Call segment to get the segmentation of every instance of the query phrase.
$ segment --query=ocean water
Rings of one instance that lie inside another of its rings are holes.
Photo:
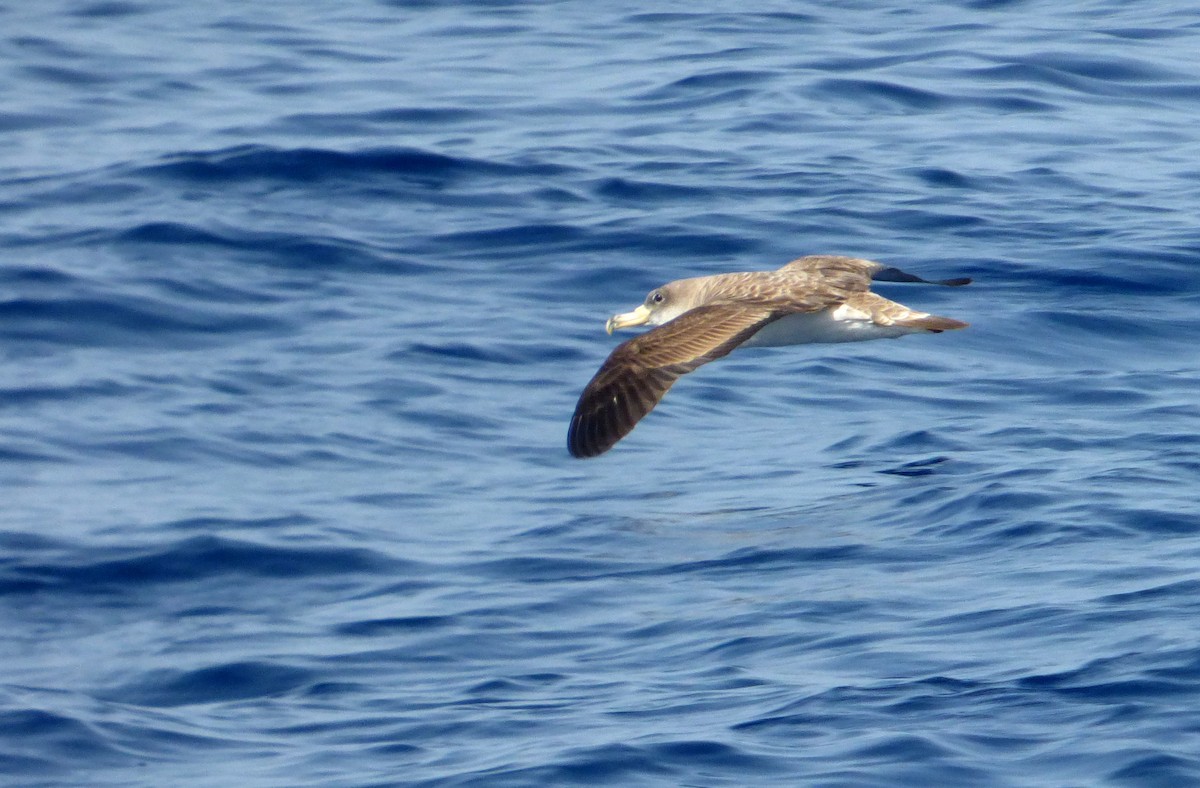
[[[766,3],[735,13],[712,4],[537,2],[49,3],[0,2],[0,785],[24,786],[759,786],[1182,786],[1200,781],[1200,20],[1183,2]],[[579,462],[565,451],[566,426],[579,391],[616,343],[603,322],[667,280],[722,271],[768,269],[810,252],[866,256],[933,278],[973,276],[967,289],[879,284],[885,296],[973,324],[965,331],[868,343],[746,350],[690,375],[609,455]]]

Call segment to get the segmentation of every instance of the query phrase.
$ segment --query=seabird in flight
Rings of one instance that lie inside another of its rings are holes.
[[[606,452],[650,412],[679,377],[740,347],[845,342],[897,337],[913,333],[935,333],[967,327],[967,323],[914,310],[868,291],[872,280],[961,286],[971,282],[966,278],[930,281],[872,261],[842,256],[816,255],[800,258],[774,271],[729,273],[674,281],[652,290],[637,309],[609,318],[606,331],[648,324],[657,327],[617,346],[582,392],[569,427],[568,448],[573,456],[586,459]]]

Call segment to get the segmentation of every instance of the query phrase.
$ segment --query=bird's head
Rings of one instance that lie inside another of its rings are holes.
[[[615,330],[648,324],[654,326],[661,325],[688,311],[701,303],[702,289],[700,278],[677,280],[656,288],[648,293],[643,303],[631,312],[616,314],[609,318],[606,324],[606,330],[610,334]]]

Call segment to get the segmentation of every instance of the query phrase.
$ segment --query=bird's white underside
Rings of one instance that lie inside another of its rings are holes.
[[[921,331],[920,329],[895,325],[880,325],[874,322],[869,314],[844,304],[835,308],[814,313],[792,314],[770,323],[743,343],[740,347],[768,347],[815,343],[838,343],[892,338]],[[924,316],[923,312],[913,316]]]

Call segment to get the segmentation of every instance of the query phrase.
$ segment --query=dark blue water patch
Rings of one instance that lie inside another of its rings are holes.
[[[1106,35],[1121,39],[1144,41],[1185,37],[1194,33],[1185,26],[1177,28],[1159,27],[1138,27],[1104,28],[1096,31]]]
[[[11,709],[0,712],[0,728],[4,733],[0,746],[0,767],[6,775],[54,773],[64,764],[87,762],[97,767],[122,763],[127,760],[127,756],[114,746],[109,736],[92,725],[74,717],[38,709]],[[38,753],[32,757],[26,753]]]
[[[629,14],[623,21],[636,27],[651,26],[666,30],[676,30],[683,29],[714,33],[730,33],[736,31],[758,31],[763,23],[771,25],[782,24],[805,26],[819,21],[820,17],[802,12],[777,11],[736,13],[699,11],[689,12],[652,11]],[[708,57],[712,54],[705,52],[703,56]]]
[[[530,32],[530,28],[524,25],[507,22],[495,21],[464,25],[450,25],[432,30],[428,35],[432,38],[463,39],[477,39],[481,40],[517,36]]]
[[[74,346],[175,346],[196,346],[230,334],[278,333],[289,324],[279,318],[209,307],[205,308],[125,293],[110,293],[103,297],[18,298],[0,301],[0,336],[11,341],[40,342]]]
[[[982,609],[929,620],[922,625],[933,631],[951,635],[982,631],[997,633],[1008,631],[1017,633],[1023,630],[1041,627],[1066,627],[1076,612],[1069,608],[1036,604],[1006,608]]]
[[[951,459],[945,456],[933,457],[909,461],[897,466],[879,470],[878,472],[884,474],[909,477],[927,476],[935,474],[939,466]]]
[[[498,769],[470,776],[488,784],[504,786],[531,785],[621,785],[636,784],[641,777],[670,775],[678,773],[667,764],[660,762],[654,754],[640,747],[624,744],[608,744],[595,747],[574,750],[557,757],[553,763],[543,766],[510,770]]]
[[[65,272],[42,266],[30,266],[18,264],[13,264],[0,268],[0,280],[4,285],[14,288],[35,286],[40,287],[54,288],[56,293],[61,294],[64,288],[76,285],[80,279]]]
[[[862,559],[869,550],[865,545],[838,545],[830,547],[775,549],[750,548],[737,550],[715,559],[707,559],[673,565],[669,571],[678,574],[698,573],[718,575],[731,573],[738,574],[750,569],[756,573],[787,572],[797,565],[829,565],[836,562],[854,562]],[[661,567],[645,571],[662,572]]]
[[[918,461],[928,466],[940,465],[947,456],[939,452],[951,452],[967,448],[950,434],[921,429],[896,434],[872,446],[872,451],[893,454],[910,454],[917,451],[926,452],[931,451],[940,453],[933,457]]]
[[[863,746],[852,753],[852,757],[862,760],[893,764],[901,764],[907,762],[935,762],[951,755],[953,751],[935,742],[929,737],[911,734],[894,734],[885,737],[880,741]]]
[[[82,441],[69,437],[62,438],[57,444],[80,456],[130,459],[140,463],[202,466],[210,463],[235,464],[257,469],[330,468],[361,464],[378,466],[379,460],[369,456],[382,445],[373,439],[332,433],[316,436],[264,431],[256,428],[236,429],[214,435],[170,427],[120,431],[98,440]],[[237,407],[217,408],[200,406],[194,412],[239,412]]]
[[[994,11],[1005,10],[1011,8],[1019,8],[1026,4],[1027,0],[960,0],[960,4],[966,8],[979,11]]]
[[[1127,343],[1149,338],[1167,332],[1167,326],[1158,327],[1136,317],[1110,313],[1106,314],[1097,314],[1091,310],[1081,311],[1054,310],[1037,310],[1029,312],[1025,316],[1027,320],[1048,323],[1051,327],[1051,331],[1060,331],[1062,339],[1069,337],[1094,337],[1096,341],[1121,342]]]
[[[45,112],[0,112],[0,131],[8,132],[27,131],[65,125],[69,125],[72,121],[68,115],[61,115]],[[21,207],[16,203],[8,203],[6,207],[11,208]]]
[[[245,145],[219,150],[180,153],[164,158],[162,162],[134,172],[151,176],[210,184],[231,183],[253,180],[274,183],[311,183],[350,180],[355,187],[363,187],[363,177],[412,179],[428,186],[445,186],[456,177],[475,175],[516,177],[520,176],[545,177],[566,172],[562,166],[534,162],[514,164],[462,157],[409,148],[381,148],[350,152],[316,148],[282,149],[256,145]]]
[[[915,57],[922,59],[930,59],[929,55],[922,53],[915,56],[911,53],[888,53],[883,55],[871,54],[846,56],[842,55],[824,55],[806,62],[805,67],[819,73],[833,73],[882,72],[899,65],[912,62]]]
[[[8,182],[14,190],[19,189],[19,198],[8,204],[10,209],[21,214],[36,216],[42,211],[59,210],[65,205],[94,206],[103,209],[123,201],[144,197],[148,191],[146,184],[135,179],[127,179],[106,170],[100,173],[75,173]],[[39,231],[31,233],[12,233],[4,239],[5,245],[14,248],[42,248],[65,247],[90,244],[98,234],[91,227],[81,231],[78,224],[66,230]]]
[[[636,204],[655,205],[663,205],[675,201],[689,201],[708,194],[707,190],[674,184],[622,178],[604,178],[595,188],[595,193],[603,199],[619,201]]]
[[[791,652],[800,652],[813,645],[817,638],[804,632],[790,635],[752,636],[739,636],[723,640],[710,646],[706,650],[707,654],[720,659],[733,661],[749,659],[770,652],[786,653]],[[843,640],[839,640],[838,646],[852,645]]]
[[[1200,101],[1200,85],[1188,75],[1155,68],[1139,63],[1109,63],[1105,61],[1084,61],[1049,56],[1044,58],[1032,57],[1026,62],[1005,64],[978,70],[976,76],[986,81],[1017,83],[1026,86],[1040,85],[1055,88],[1060,95],[1064,90],[1091,96],[1099,96],[1111,100],[1143,103],[1151,99],[1174,99],[1186,102]]]
[[[7,562],[13,562],[15,554],[25,554],[30,552],[54,550],[64,547],[63,543],[35,533],[20,531],[0,531],[0,555],[0,561]]]
[[[875,80],[840,78],[827,78],[815,82],[808,90],[812,95],[837,104],[856,103],[875,108],[895,108],[926,111],[938,109],[958,103],[964,103],[964,99],[883,80]]]
[[[1172,788],[1200,783],[1200,758],[1192,758],[1143,750],[1138,756],[1131,757],[1128,764],[1110,773],[1108,777],[1114,784],[1124,786]]]
[[[86,50],[72,46],[62,37],[49,37],[38,35],[17,35],[9,39],[10,44],[27,55],[37,55],[68,60],[80,60],[86,56]]]
[[[1174,536],[1200,533],[1200,512],[1174,511],[1146,508],[1126,508],[1116,515],[1123,524],[1136,531],[1157,536]]]
[[[9,593],[26,593],[34,589],[86,595],[99,594],[122,594],[151,586],[232,577],[259,578],[295,578],[354,575],[381,572],[400,574],[417,566],[366,549],[333,547],[315,548],[280,547],[216,536],[198,536],[149,547],[109,547],[90,550],[86,560],[79,560],[68,551],[52,560],[48,555],[39,560],[16,560],[4,567],[0,580],[0,588]]]
[[[1161,649],[1147,652],[1116,653],[1092,660],[1080,667],[1056,672],[1034,673],[1018,679],[1015,685],[1022,688],[1071,696],[1083,702],[1101,704],[1140,699],[1147,701],[1158,698],[1179,707],[1190,707],[1198,693],[1195,680],[1200,673],[1195,649],[1173,650]]]
[[[318,522],[314,518],[300,514],[291,514],[271,517],[254,518],[191,517],[162,522],[160,527],[167,530],[206,534],[225,529],[233,529],[249,531],[274,531],[311,526]]]
[[[68,462],[69,458],[60,454],[45,451],[22,448],[18,448],[11,445],[0,447],[0,462],[17,464],[36,463],[51,463]]]
[[[526,556],[501,558],[477,563],[471,566],[471,571],[482,575],[508,579],[524,583],[556,583],[570,580],[574,581],[605,578],[626,573],[636,569],[636,565],[631,563],[558,557],[536,556]]]
[[[1049,113],[1058,111],[1061,106],[1052,102],[1037,99],[1022,95],[993,92],[984,95],[973,96],[971,102],[974,106],[984,109],[989,109],[1008,114],[1023,113]]]
[[[434,10],[454,7],[454,3],[446,0],[382,0],[381,5],[391,7],[395,7],[405,11],[414,10]],[[480,9],[487,11],[498,9],[523,9],[528,5],[526,0],[480,0],[475,5]]]
[[[672,85],[650,91],[635,97],[624,108],[625,113],[640,116],[647,112],[657,113],[695,111],[722,105],[735,104],[749,100],[755,93],[751,88],[714,88],[701,90]]]
[[[735,70],[731,69],[714,71],[706,73],[687,76],[661,88],[662,95],[669,96],[683,92],[721,90],[766,82],[778,76],[775,72],[765,71]]]
[[[456,343],[434,344],[422,342],[410,343],[405,349],[387,355],[389,361],[401,361],[413,354],[457,361],[466,361],[490,364],[519,365],[535,361],[541,362],[556,361],[573,361],[590,357],[576,347],[546,345],[535,343],[501,343],[491,342],[478,344]]]
[[[236,253],[239,260],[249,259],[273,267],[327,271],[340,269],[405,274],[422,274],[432,270],[429,266],[368,243],[331,236],[315,237],[310,234],[275,232],[234,227],[213,228],[175,221],[153,221],[98,236],[94,242],[111,244],[118,250],[148,254],[142,247],[165,247],[175,257],[195,258],[199,249],[207,248],[225,254]],[[202,288],[220,295],[226,286],[207,281],[196,283],[188,282],[172,285],[186,290]],[[244,292],[239,300],[271,300],[260,292]],[[154,249],[155,259],[162,259],[162,249]],[[180,282],[173,278],[166,281]]]
[[[41,757],[7,753],[7,746],[0,746],[0,773],[12,776],[30,774],[30,785],[42,784],[48,774],[52,774],[58,771],[62,763],[61,758],[53,756]]]
[[[345,623],[335,628],[336,634],[353,637],[385,637],[416,632],[427,632],[452,626],[457,622],[454,616],[426,615],[364,620]]]
[[[890,212],[890,222],[909,231],[938,231],[943,230],[964,231],[989,227],[989,223],[985,217],[954,210],[936,212],[916,209],[896,209]],[[969,269],[965,273],[972,273]]]
[[[1044,51],[1023,56],[1022,62],[1103,82],[1140,84],[1181,80],[1194,80],[1194,74],[1187,71],[1178,71],[1150,65],[1144,60],[1137,60],[1114,55],[1102,58],[1085,57],[1061,52]]]
[[[502,250],[507,253],[541,251],[547,248],[579,248],[579,242],[589,234],[583,229],[572,225],[554,224],[527,224],[455,233],[442,236],[439,240],[448,246],[460,249],[486,249],[494,254]]]
[[[1108,704],[1127,702],[1147,702],[1155,700],[1179,702],[1185,695],[1195,700],[1193,688],[1189,682],[1163,681],[1136,676],[1122,677],[1113,680],[1075,683],[1071,678],[1049,675],[1031,677],[1022,681],[1023,686],[1052,691],[1057,694],[1074,697],[1089,703]]]
[[[1090,407],[1110,407],[1123,406],[1129,408],[1135,408],[1152,402],[1154,398],[1149,392],[1131,387],[1115,385],[1111,380],[1105,380],[1099,372],[1094,378],[1076,378],[1060,381],[1060,387],[1051,392],[1047,392],[1047,399],[1067,404]]]
[[[12,387],[0,387],[0,411],[10,408],[19,408],[23,409],[45,405],[60,405],[66,402],[77,402],[98,398],[120,398],[132,396],[140,391],[139,387],[108,380],[57,386],[41,385],[20,385]]]
[[[236,701],[279,696],[297,692],[314,680],[314,671],[285,664],[262,661],[224,663],[194,670],[158,670],[147,673],[134,682],[96,693],[97,697],[122,703],[162,708]]]
[[[621,226],[585,228],[577,225],[547,224],[538,223],[443,234],[435,237],[436,245],[431,248],[442,255],[456,258],[520,260],[542,269],[546,255],[567,253],[576,254],[607,252],[614,248],[621,248],[627,253],[669,253],[672,258],[701,257],[723,257],[750,251],[758,245],[758,240],[728,233],[698,230],[694,224],[685,225],[650,226],[634,229]]]
[[[944,168],[932,167],[910,170],[912,175],[933,186],[963,189],[974,189],[985,188],[986,184],[955,171]]]
[[[897,724],[907,718],[922,718],[932,711],[947,712],[963,701],[980,702],[985,706],[994,701],[1013,702],[1007,695],[1007,689],[980,682],[938,675],[908,680],[882,682],[872,686],[840,686],[787,702],[752,719],[734,723],[729,727],[735,731],[756,731],[787,737],[824,736],[830,733],[829,726],[835,722],[838,707],[853,704],[861,710],[859,721],[872,718],[873,713],[882,710]]]
[[[493,442],[502,435],[506,424],[504,419],[464,411],[459,405],[451,402],[444,405],[408,407],[400,408],[397,413],[407,420],[419,422],[424,430],[428,430],[440,436],[448,436],[460,439],[463,446],[475,446],[474,454],[479,445]],[[443,450],[438,440],[430,446],[430,450]]]
[[[62,86],[95,89],[113,84],[119,77],[113,74],[100,73],[96,71],[58,66],[43,65],[39,66],[25,66],[20,70],[31,80],[58,84]]]
[[[1167,295],[1181,292],[1179,284],[1173,277],[1167,278],[1163,276],[1163,265],[1147,266],[1144,256],[1133,260],[1113,260],[1111,266],[1097,267],[1086,270],[1045,265],[1039,265],[1021,274],[1032,281],[1039,281],[1054,289],[1076,293],[1094,293],[1125,297],[1141,295]],[[1106,250],[1097,250],[1091,255],[1110,261],[1114,256]],[[1128,257],[1127,252],[1120,257]]]
[[[178,278],[190,276],[190,272],[178,272],[164,276],[149,276],[144,279],[144,283],[160,292],[181,300],[224,305],[245,304],[260,307],[277,307],[288,299],[287,294],[271,291],[265,288],[234,287],[222,282],[211,279]],[[332,313],[326,311],[323,316],[334,317]],[[405,272],[412,273],[411,269]]]
[[[105,2],[90,3],[72,11],[71,15],[86,19],[118,19],[136,16],[152,11],[151,7],[129,2],[120,2],[116,0]]]
[[[424,130],[433,127],[450,128],[487,119],[488,114],[466,107],[447,106],[443,107],[401,107],[363,112],[313,113],[301,113],[282,118],[276,123],[281,129],[314,135],[364,133],[373,129],[390,129],[396,126],[410,126]]]
[[[478,705],[494,703],[506,703],[510,704],[519,699],[535,703],[546,695],[547,691],[552,691],[569,680],[570,676],[554,673],[530,673],[495,679],[489,679],[468,687],[465,691],[466,698],[464,705]]]
[[[1122,607],[1165,604],[1195,607],[1200,606],[1200,580],[1185,580],[1151,587],[1135,591],[1112,594],[1098,598],[1096,602]],[[1188,668],[1189,672],[1200,675],[1200,665],[1193,664]]]
[[[769,773],[774,763],[773,759],[748,753],[743,749],[723,742],[710,740],[678,740],[645,745],[646,749],[658,758],[660,762],[688,769],[698,766],[702,769],[727,770],[734,773],[744,770],[757,774]]]

